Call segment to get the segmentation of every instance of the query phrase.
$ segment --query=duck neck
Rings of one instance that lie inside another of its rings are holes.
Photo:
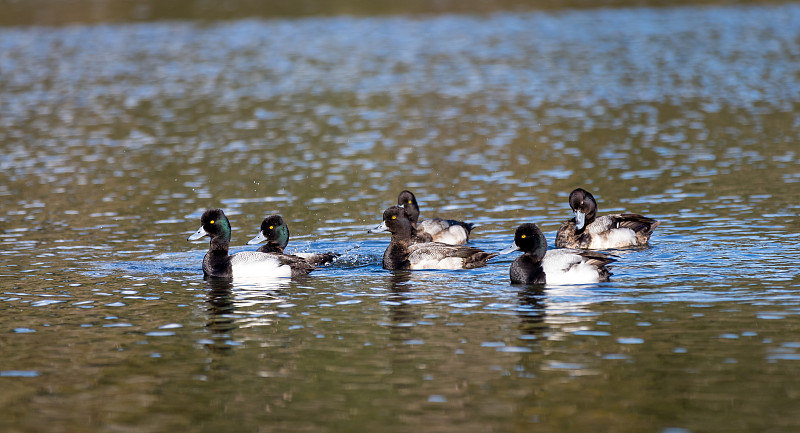
[[[542,262],[547,251],[547,247],[546,240],[542,235],[532,246],[532,248],[525,251],[523,256],[530,258],[532,263],[540,263]]]
[[[210,243],[210,248],[206,254],[203,261],[203,269],[205,278],[213,277],[228,278],[232,277],[232,269],[230,256],[228,254],[228,248],[229,242],[223,238],[218,236],[213,238]]]
[[[413,201],[412,203],[407,203],[403,205],[403,207],[410,220],[413,227],[416,227],[420,213],[419,208]]]
[[[539,255],[533,252],[527,252],[520,256],[520,258],[524,258],[528,263],[540,265],[542,264],[543,259],[542,255]]]
[[[396,231],[392,233],[392,243],[402,245],[406,247],[411,243],[413,236],[416,232],[411,225],[407,224],[402,224]]]
[[[597,209],[596,204],[594,205],[590,205],[590,207],[586,213],[585,214],[584,226],[583,229],[584,229],[595,221],[597,214]]]
[[[267,242],[258,249],[258,252],[283,254],[284,250],[285,249],[278,244],[274,242],[270,241]]]
[[[230,236],[215,236],[211,238],[210,243],[209,253],[216,254],[221,254],[228,255]]]

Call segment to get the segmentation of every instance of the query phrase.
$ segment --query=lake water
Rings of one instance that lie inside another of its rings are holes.
[[[7,432],[162,431],[599,432],[792,432],[800,430],[800,162],[800,5],[650,8],[467,15],[348,17],[0,28],[0,430]],[[528,288],[510,285],[507,271],[515,254],[494,259],[484,268],[467,271],[388,272],[379,264],[389,236],[366,234],[403,188],[415,191],[424,217],[440,215],[475,222],[472,245],[492,252],[510,245],[517,224],[536,221],[552,245],[559,223],[570,217],[567,194],[579,185],[595,193],[602,213],[628,210],[661,220],[648,249],[618,251],[611,282],[587,286]],[[232,252],[243,251],[265,214],[281,213],[291,228],[290,251],[339,251],[341,259],[304,279],[275,284],[205,283],[200,264],[208,244],[186,242],[207,207],[223,207],[233,226]]]

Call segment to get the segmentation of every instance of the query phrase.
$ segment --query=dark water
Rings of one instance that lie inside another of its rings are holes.
[[[442,431],[791,432],[800,429],[799,187],[800,6],[632,9],[465,16],[247,20],[216,23],[173,22],[84,26],[0,28],[0,398],[2,431]],[[424,216],[445,215],[477,223],[472,245],[494,251],[509,245],[519,222],[538,222],[552,244],[558,224],[569,217],[567,193],[578,185],[596,193],[601,213],[630,210],[662,221],[648,249],[619,251],[612,282],[586,286],[525,288],[508,284],[509,255],[473,271],[387,272],[379,266],[388,237],[366,234],[404,187],[416,192]],[[281,212],[292,230],[291,250],[343,252],[341,260],[301,280],[274,284],[213,284],[203,281],[200,263],[207,245],[185,242],[206,207],[223,207],[233,224],[233,251],[244,251],[265,214]]]

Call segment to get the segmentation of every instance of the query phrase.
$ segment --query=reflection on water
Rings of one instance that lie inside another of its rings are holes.
[[[531,286],[520,290],[518,294],[519,304],[518,312],[520,319],[519,329],[522,336],[528,335],[532,338],[539,338],[549,329],[546,320],[546,293],[543,286]]]
[[[231,339],[230,333],[238,327],[236,323],[234,300],[234,296],[232,290],[233,285],[228,281],[211,279],[205,282],[206,288],[208,292],[208,316],[206,327],[211,331],[211,338],[202,342],[212,351],[225,352],[231,351],[231,346],[226,343]]]
[[[160,22],[117,25],[0,28],[0,303],[3,307],[0,424],[7,431],[86,430],[87,415],[97,430],[180,431],[257,430],[268,424],[275,431],[414,430],[439,431],[594,430],[675,432],[797,430],[799,273],[798,134],[800,7],[788,4],[750,7],[631,9],[427,16],[344,17],[216,22]],[[508,246],[519,223],[536,222],[550,240],[570,212],[566,197],[576,185],[591,189],[602,213],[635,211],[661,220],[648,248],[615,251],[612,282],[587,286],[519,288],[508,283],[508,269],[515,255],[494,258],[485,268],[468,271],[387,272],[379,264],[389,239],[366,234],[403,188],[414,189],[424,217],[438,214],[477,223],[470,244],[490,252]],[[245,244],[266,214],[280,213],[292,227],[291,251],[335,251],[343,255],[300,281],[203,281],[201,265],[206,246],[184,242],[207,207],[224,207],[234,229],[230,253],[255,250]]]

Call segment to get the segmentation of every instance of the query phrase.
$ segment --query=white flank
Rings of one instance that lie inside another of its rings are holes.
[[[411,268],[415,270],[430,269],[447,269],[451,270],[456,269],[463,269],[464,259],[457,257],[447,257],[440,259],[429,259],[420,261],[412,264]]]
[[[449,223],[440,219],[433,219],[419,222],[419,228],[432,236],[434,242],[438,242],[453,245],[460,245],[466,243],[468,239],[468,233],[464,227],[460,225],[449,225]]]
[[[589,247],[591,249],[606,249],[619,248],[637,245],[637,241],[635,233],[633,230],[626,228],[618,228],[614,229],[611,229],[602,233],[593,234],[591,243]]]
[[[466,231],[462,226],[458,226],[454,225],[449,227],[448,229],[442,231],[435,235],[433,239],[435,242],[439,242],[448,244],[453,245],[460,245],[466,243],[468,238]]]
[[[542,262],[546,278],[546,284],[553,285],[588,284],[599,282],[599,274],[597,268],[587,263],[585,258],[575,253],[568,249],[558,249],[554,250],[548,250]]]
[[[255,252],[240,252],[231,256],[231,260],[233,275],[233,279],[242,278],[291,278],[291,267],[287,265],[282,265],[279,260],[267,253]]]

